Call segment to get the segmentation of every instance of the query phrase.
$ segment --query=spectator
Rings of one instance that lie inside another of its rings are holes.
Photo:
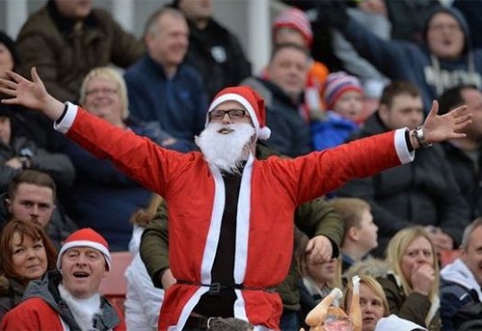
[[[34,141],[23,135],[20,128],[23,124],[16,121],[19,119],[9,108],[0,108],[0,194],[5,192],[9,183],[15,175],[26,169],[32,169],[48,173],[55,181],[60,190],[64,192],[68,190],[72,184],[74,179],[75,171],[72,163],[66,155],[58,153],[51,153],[37,146]]]
[[[482,317],[480,314],[482,307],[482,271],[481,267],[482,261],[482,254],[480,253],[482,249],[482,218],[478,218],[471,223],[465,230],[461,246],[460,257],[450,264],[444,267],[441,272],[442,283],[440,291],[441,301],[441,316],[443,324],[443,330],[473,330],[482,326]],[[469,307],[476,308],[478,305],[478,310],[471,314]],[[475,324],[477,319],[479,324]]]
[[[435,245],[437,250],[452,249],[459,244],[462,237],[463,229],[470,219],[468,207],[461,194],[449,164],[445,159],[443,150],[440,145],[436,145],[431,148],[419,151],[417,159],[413,163],[389,170],[368,178],[353,180],[339,190],[337,195],[348,197],[358,197],[370,203],[372,212],[375,222],[379,229],[378,236],[378,248],[372,252],[375,256],[381,257],[389,240],[401,229],[415,225],[421,225],[426,227]],[[365,123],[361,130],[356,134],[356,138],[366,137],[398,128],[407,127],[414,130],[421,125],[423,120],[423,105],[419,90],[413,84],[398,81],[392,83],[386,87],[382,96],[379,109]]]
[[[134,225],[133,235],[129,244],[129,250],[133,258],[125,273],[127,285],[126,299],[124,303],[125,311],[125,319],[127,330],[150,331],[158,331],[159,314],[164,295],[164,290],[155,287],[139,254],[139,247],[142,233],[144,232],[145,227],[149,226],[162,199],[157,195],[153,195],[146,209],[139,210],[132,218]]]
[[[44,231],[42,227],[35,223],[16,219],[11,219],[3,228],[1,232],[0,241],[0,320],[1,321],[6,313],[19,304],[29,282],[35,280],[40,280],[48,270],[54,270],[57,257],[57,252],[47,235]]]
[[[17,41],[21,62],[21,72],[27,73],[32,66],[36,67],[43,78],[47,87],[55,97],[62,101],[77,101],[82,82],[87,73],[94,68],[112,63],[122,68],[126,68],[135,62],[142,54],[144,49],[141,43],[132,35],[123,30],[107,11],[92,7],[93,0],[49,0],[45,6],[31,15],[20,30]]]
[[[391,24],[391,39],[416,43],[419,44],[424,44],[423,30],[424,32],[424,23],[427,17],[433,10],[437,9],[441,6],[441,2],[438,0],[399,0],[395,1],[391,0],[387,0],[385,3],[388,17]]]
[[[295,257],[300,254],[307,257],[305,250],[308,240],[307,236],[297,228],[303,229],[309,236],[322,235],[328,238],[331,244],[334,257],[338,255],[339,246],[343,233],[343,225],[338,215],[321,198],[300,206],[295,212],[294,221],[296,225],[295,229],[294,248],[292,263],[288,274],[284,281],[276,287],[276,292],[280,295],[283,306],[283,311],[280,322],[280,330],[287,330],[298,329],[298,315],[300,308],[300,294],[297,288],[297,281],[299,277],[296,272]],[[168,221],[166,207],[164,203],[158,211],[155,221],[148,225],[142,239],[141,246],[141,253],[151,276],[153,283],[158,287],[166,289],[175,282],[169,267],[168,252],[169,241],[168,234]],[[256,148],[256,156],[260,159],[265,159],[278,154],[258,141]],[[219,299],[215,296],[204,298],[203,305],[214,305],[219,304]]]
[[[362,327],[361,331],[374,331],[378,321],[383,317],[387,317],[390,313],[387,300],[383,288],[373,277],[365,275],[359,275],[360,279],[359,299],[362,321]],[[350,313],[349,307],[353,296],[353,286],[352,282],[348,282],[344,298],[344,307],[346,307],[347,313]]]
[[[290,7],[279,14],[275,19],[272,26],[273,43],[274,47],[285,44],[294,44],[307,49],[311,49],[313,38],[313,33],[310,22],[307,15],[302,11],[294,7]],[[321,92],[324,84],[329,74],[329,70],[323,63],[310,59],[311,62],[307,77],[304,96],[303,114],[308,121],[312,116],[317,118],[322,117],[325,108],[321,98]],[[265,72],[266,78],[270,79]]]
[[[40,224],[46,231],[56,248],[60,248],[61,244],[69,234],[77,229],[76,225],[72,221],[65,213],[62,207],[57,200],[57,191],[55,183],[49,175],[44,173],[33,170],[24,170],[15,176],[10,183],[6,194],[0,195],[0,224],[4,225],[8,220],[13,218]]]
[[[359,78],[365,94],[370,98],[376,100],[380,98],[383,87],[390,81],[381,73],[368,61],[359,55],[349,41],[337,30],[332,30],[332,40],[334,53],[343,63],[344,70]],[[358,1],[356,6],[347,9],[347,12],[350,17],[382,40],[389,40],[390,36],[391,26],[387,16],[387,12],[386,3],[391,1],[377,0]]]
[[[213,17],[212,4],[212,0],[202,0],[198,1],[184,0],[174,0],[172,6],[179,9],[186,17],[189,28],[189,47],[187,52],[185,62],[197,69],[201,73],[204,89],[210,101],[219,90],[225,87],[238,85],[242,80],[251,75],[251,65],[245,55],[237,36],[224,27]]]
[[[481,170],[482,162],[482,92],[472,85],[461,85],[446,91],[439,99],[440,106],[439,113],[442,114],[448,113],[459,105],[466,104],[473,117],[473,122],[464,131],[467,136],[459,141],[450,140],[442,144],[445,150],[445,155],[446,159],[451,166],[456,181],[464,198],[470,208],[470,217],[475,218],[482,215],[482,187],[478,184],[482,179],[482,174]]]
[[[59,331],[67,329],[72,330],[87,330],[112,331],[125,330],[125,325],[120,316],[122,316],[99,292],[100,283],[112,267],[108,244],[103,237],[91,229],[85,228],[72,233],[66,240],[59,252],[56,266],[58,270],[49,271],[41,280],[32,282],[26,290],[21,304],[6,314],[0,324],[0,330],[44,330]]]
[[[334,288],[341,288],[341,268],[339,259],[335,258],[325,262],[319,263],[310,260],[307,254],[299,255],[298,266],[301,278],[298,282],[298,289],[300,293],[300,300],[301,308],[299,313],[300,317],[299,318],[304,328],[310,327],[305,324],[305,320],[309,312],[313,310],[325,297],[329,295]]]
[[[425,110],[429,109],[432,100],[438,97],[447,89],[461,84],[475,84],[478,88],[482,87],[482,49],[472,49],[469,39],[469,32],[466,21],[460,13],[455,8],[439,7],[426,17],[423,32],[423,44],[418,44],[402,42],[396,40],[386,41],[377,37],[348,16],[345,9],[338,1],[334,1],[331,5],[321,7],[320,19],[325,20],[341,31],[347,40],[350,41],[359,54],[371,63],[391,80],[406,80],[414,84],[420,89],[424,103]]]
[[[359,80],[354,76],[349,75],[343,72],[337,72],[329,75],[323,90],[323,100],[327,108],[326,117],[321,119],[312,121],[311,128],[314,150],[322,150],[342,144],[358,129],[358,124],[361,120],[361,114],[363,110],[363,90]]]
[[[26,137],[34,142],[39,147],[45,149],[52,150],[53,146],[51,136],[55,131],[53,129],[51,124],[44,116],[40,116],[37,112],[31,111],[22,107],[13,105],[7,105],[0,102],[0,114],[4,113],[9,113],[12,118],[11,121],[16,123],[16,134],[22,136]],[[0,78],[7,78],[6,70],[17,71],[20,66],[19,54],[15,43],[9,36],[2,31],[0,31]],[[1,93],[0,94],[0,101],[6,96]]]
[[[305,88],[307,71],[309,67],[310,59],[306,49],[294,44],[285,44],[277,46],[273,51],[270,62],[267,68],[267,79],[258,78],[252,77],[242,83],[252,87],[266,99],[266,121],[271,130],[271,136],[267,144],[271,148],[275,150],[279,153],[291,157],[295,157],[309,153],[312,149],[309,124],[305,119],[302,112],[303,96],[303,92]]]
[[[441,327],[439,308],[439,273],[435,247],[424,227],[417,226],[407,228],[400,231],[391,239],[387,251],[387,260],[390,270],[388,275],[377,279],[384,289],[389,305],[390,313],[413,322],[432,331],[439,331]]]
[[[112,251],[126,251],[132,232],[132,224],[128,221],[135,211],[146,206],[152,193],[117,169],[111,161],[98,158],[62,136],[59,149],[71,158],[76,170],[76,179],[66,204],[69,214],[80,227],[91,227],[103,235],[108,241]],[[193,144],[176,140],[160,130],[157,123],[147,125],[128,116],[128,103],[125,83],[122,77],[111,68],[101,67],[93,70],[85,77],[81,90],[81,104],[93,114],[126,131],[131,131],[140,136],[146,137],[161,145],[170,148],[180,148],[183,152],[195,147]]]
[[[194,137],[200,133],[205,123],[205,112],[206,104],[201,79],[196,69],[183,62],[188,46],[188,29],[186,21],[181,12],[172,8],[163,8],[152,14],[146,25],[144,39],[147,46],[147,53],[138,61],[126,71],[125,76],[128,92],[131,113],[140,120],[149,122],[154,121],[158,122],[162,129],[177,139],[194,142]]]
[[[254,153],[257,140],[267,140],[271,131],[266,125],[266,116],[263,99],[251,88],[244,86],[227,88],[220,91],[209,106],[206,127],[196,141],[202,152],[179,153],[161,148],[151,141],[116,127],[70,103],[64,104],[48,94],[35,68],[32,68],[33,82],[13,72],[7,73],[13,81],[0,79],[0,91],[12,97],[5,102],[36,109],[57,123],[55,127],[98,157],[107,157],[128,175],[166,199],[169,208],[170,258],[174,278],[180,281],[167,292],[161,309],[159,329],[166,330],[170,327],[186,330],[186,322],[202,296],[210,291],[214,293],[227,289],[219,298],[229,303],[215,306],[226,310],[233,317],[243,317],[259,328],[277,329],[282,309],[281,301],[276,293],[272,293],[272,287],[281,283],[287,275],[291,260],[292,246],[285,244],[293,239],[293,214],[297,206],[318,197],[355,177],[365,177],[388,168],[413,160],[413,150],[464,134],[459,133],[470,121],[471,114],[465,114],[463,106],[448,116],[438,116],[436,101],[423,127],[418,130],[401,129],[341,146],[322,153],[314,153],[291,160],[273,156],[266,160],[257,160]],[[308,241],[307,247],[313,261],[320,262],[330,259],[333,254],[332,245],[328,238],[318,235]],[[218,311],[210,310],[203,317],[219,316]],[[276,197],[276,203],[265,202],[267,197]]]
[[[369,257],[369,254],[372,249],[376,248],[378,244],[377,239],[377,234],[378,228],[375,224],[371,212],[370,205],[366,202],[357,198],[336,198],[329,200],[328,203],[341,217],[345,226],[345,231],[341,247],[341,251],[342,275],[349,268],[356,263]]]

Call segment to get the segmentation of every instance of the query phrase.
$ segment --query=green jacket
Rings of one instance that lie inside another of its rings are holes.
[[[323,235],[330,239],[333,247],[333,258],[339,255],[339,249],[344,233],[344,224],[341,219],[327,203],[320,198],[304,204],[297,208],[294,218],[295,225],[310,238],[317,235]],[[153,222],[147,226],[143,233],[140,246],[140,252],[142,259],[155,286],[162,288],[160,280],[163,272],[169,267],[168,240],[168,231],[167,212],[166,205],[162,204],[159,208]],[[297,274],[293,255],[292,265],[285,281],[277,286],[277,291],[280,295],[285,309],[298,311],[300,307],[299,302],[300,298],[297,286]],[[273,151],[260,143],[258,143],[256,153],[258,159],[264,159],[277,154]],[[303,234],[295,230],[294,247],[297,250],[304,250],[303,241],[306,245],[306,240],[302,240]]]

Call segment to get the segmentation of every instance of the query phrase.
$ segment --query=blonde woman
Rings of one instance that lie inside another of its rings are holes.
[[[360,275],[360,298],[359,296],[361,315],[362,313],[362,331],[374,331],[378,321],[382,318],[388,316],[390,312],[386,296],[382,287],[375,278],[367,275]],[[352,282],[348,282],[344,298],[344,305],[346,313],[350,314],[349,309],[353,294],[353,287]]]
[[[377,279],[382,286],[386,295],[391,313],[425,327],[431,331],[438,331],[442,328],[439,312],[439,298],[438,294],[439,284],[439,270],[436,258],[434,245],[426,231],[423,227],[417,226],[404,229],[398,232],[390,241],[387,250],[387,262],[390,269],[388,275]]]

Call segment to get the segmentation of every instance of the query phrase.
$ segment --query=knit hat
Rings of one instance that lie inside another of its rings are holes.
[[[323,98],[328,110],[332,110],[336,102],[341,96],[344,93],[348,91],[355,91],[363,93],[363,90],[360,82],[358,78],[354,76],[349,75],[345,72],[341,71],[342,72],[333,73],[328,76],[325,83],[323,91]]]
[[[235,101],[241,104],[248,112],[250,116],[258,138],[262,140],[266,140],[270,137],[271,131],[266,125],[266,112],[263,98],[254,90],[250,87],[246,86],[240,86],[236,87],[225,88],[222,90],[215,96],[208,109],[207,124],[209,121],[209,113],[222,103],[229,101]]]
[[[313,39],[313,34],[310,21],[309,21],[308,17],[304,12],[297,8],[290,8],[281,12],[276,18],[273,23],[273,36],[278,28],[286,27],[291,28],[299,32],[303,35],[307,42],[308,46],[311,46]]]
[[[9,51],[12,57],[14,68],[16,68],[19,64],[20,63],[19,56],[15,43],[9,36],[2,31],[0,31],[0,43],[4,45]]]
[[[57,264],[57,268],[61,270],[61,262],[63,254],[68,250],[72,248],[79,247],[89,247],[95,249],[99,251],[103,254],[109,270],[111,269],[111,257],[109,251],[109,246],[106,240],[97,232],[90,228],[84,228],[74,232],[68,236],[61,248],[58,255]]]

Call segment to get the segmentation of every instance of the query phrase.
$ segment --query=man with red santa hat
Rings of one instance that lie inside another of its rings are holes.
[[[293,236],[293,213],[297,206],[336,189],[351,178],[369,176],[384,170],[413,160],[413,150],[451,138],[465,136],[458,132],[470,122],[470,114],[466,114],[464,106],[444,116],[437,116],[437,102],[433,107],[423,127],[413,130],[401,129],[353,142],[322,152],[316,152],[294,159],[271,157],[266,160],[255,160],[254,148],[258,139],[269,139],[270,130],[266,127],[264,101],[251,88],[242,86],[224,89],[216,95],[208,110],[206,129],[195,140],[202,151],[183,154],[165,149],[130,132],[120,130],[70,103],[64,104],[52,97],[46,90],[35,69],[31,69],[33,82],[9,71],[10,81],[0,79],[0,91],[12,97],[4,102],[39,110],[55,122],[54,127],[98,157],[108,158],[128,175],[165,198],[168,206],[171,270],[178,282],[167,290],[161,310],[159,330],[191,330],[189,320],[200,317],[207,318],[226,314],[249,321],[258,330],[277,330],[282,307],[280,297],[271,289],[286,278],[291,259]],[[331,258],[331,246],[325,236],[315,236],[308,244],[312,259],[322,261]]]
[[[122,316],[106,299],[99,294],[99,288],[101,280],[111,269],[111,258],[108,244],[102,236],[90,228],[85,228],[70,234],[62,246],[58,255],[57,264],[57,270],[49,271],[41,280],[30,283],[25,292],[21,303],[5,315],[0,324],[0,330],[10,331],[23,330],[47,330],[51,331],[76,330],[120,331],[125,329],[125,325],[120,316]]]

